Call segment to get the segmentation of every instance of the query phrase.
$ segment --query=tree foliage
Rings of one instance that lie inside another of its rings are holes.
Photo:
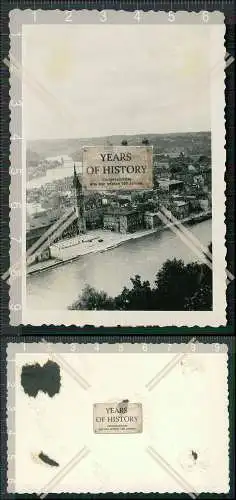
[[[87,285],[78,300],[73,303],[70,309],[81,310],[142,310],[176,311],[185,310],[212,310],[212,271],[206,263],[193,262],[186,265],[182,260],[173,259],[166,261],[156,275],[153,287],[149,281],[142,281],[141,276],[137,275],[130,278],[131,284],[130,288],[124,287],[120,294],[113,298],[103,291],[99,291]]]
[[[105,292],[101,291],[96,291],[96,289],[88,285],[83,289],[81,296],[68,308],[74,310],[107,310],[114,309],[113,299],[108,296]]]

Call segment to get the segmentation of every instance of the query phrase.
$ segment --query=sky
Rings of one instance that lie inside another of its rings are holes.
[[[81,138],[120,134],[188,132],[210,130],[210,62],[209,58],[210,30],[208,25],[114,25],[104,24],[82,25],[51,25],[24,25],[23,30],[23,119],[24,135],[27,140],[38,139]]]

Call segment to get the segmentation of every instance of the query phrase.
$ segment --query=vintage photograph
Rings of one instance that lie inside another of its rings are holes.
[[[22,301],[30,323],[46,322],[64,324],[96,324],[99,317],[99,324],[128,324],[138,311],[137,324],[190,324],[199,324],[198,318],[206,324],[225,324],[225,290],[226,284],[224,234],[224,45],[224,26],[217,17],[215,24],[191,21],[189,16],[189,23],[126,23],[38,23],[22,25],[22,106],[24,181],[23,189],[24,209],[22,230],[25,241],[23,261],[25,281]],[[213,278],[214,268],[223,269],[219,279]],[[169,311],[175,311],[177,316],[171,316]]]

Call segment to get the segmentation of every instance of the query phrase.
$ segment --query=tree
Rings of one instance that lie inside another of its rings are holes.
[[[210,165],[211,161],[210,163],[210,159],[209,157],[205,155],[201,155],[199,158],[198,162],[202,165],[206,166]]]
[[[149,139],[145,138],[142,140],[142,144],[145,145],[149,145]]]
[[[128,141],[125,139],[124,138],[121,142],[121,145],[126,146],[128,145]]]
[[[83,290],[81,295],[79,299],[74,302],[68,309],[75,310],[109,310],[114,309],[114,303],[113,299],[109,297],[105,292],[101,291],[97,291],[91,286],[87,285]]]
[[[132,285],[131,289],[124,287],[122,293],[115,298],[115,309],[120,310],[148,310],[151,303],[151,297],[152,293],[149,281],[141,281],[141,277],[137,274],[134,278],[130,278]]]
[[[191,297],[186,300],[185,309],[188,310],[212,310],[212,288],[208,285],[204,285],[206,286],[200,286],[200,287]]]
[[[185,265],[182,260],[172,259],[174,260],[167,260],[157,274],[155,283],[156,287],[156,291],[155,293],[157,310],[182,310],[186,309],[186,304],[190,304],[189,299],[193,297],[198,292],[201,287],[203,288],[207,287],[209,293],[211,286],[211,272],[206,264],[202,264],[195,262]],[[208,298],[206,294],[204,298]],[[207,304],[210,302],[207,299]]]
[[[171,174],[182,173],[183,169],[182,165],[177,164],[173,164],[172,166],[171,164],[170,171],[171,169]]]

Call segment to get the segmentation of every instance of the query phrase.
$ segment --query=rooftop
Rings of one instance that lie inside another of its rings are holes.
[[[166,178],[162,178],[164,179],[160,179],[159,182],[165,182],[169,184],[169,185],[182,184],[183,184],[183,181],[182,180],[178,180]]]
[[[104,217],[105,215],[122,216],[127,216],[132,214],[136,214],[140,212],[139,210],[135,209],[125,209],[127,210],[119,209],[113,209],[115,210],[109,209],[104,213]]]
[[[174,201],[174,204],[178,207],[185,206],[187,203],[188,202],[182,201]]]
[[[27,223],[27,231],[38,228],[42,227],[46,227],[52,224],[58,219],[62,216],[62,211],[58,210],[49,210],[42,214],[37,215],[39,216],[33,217],[29,217]]]
[[[165,161],[158,160],[160,161],[154,161],[154,166],[157,168],[161,168],[166,167],[164,168],[169,168],[169,162]]]
[[[52,224],[53,224],[54,221],[45,218],[44,221],[41,217],[40,220],[36,219],[33,219],[27,222],[26,228],[27,232],[30,232],[31,230],[38,229],[45,227],[45,228]]]
[[[169,182],[170,185],[179,184],[183,184],[183,181],[181,180],[177,180],[171,179]]]
[[[159,212],[155,212],[147,211],[146,210],[145,215],[152,216],[158,216],[159,214]]]

